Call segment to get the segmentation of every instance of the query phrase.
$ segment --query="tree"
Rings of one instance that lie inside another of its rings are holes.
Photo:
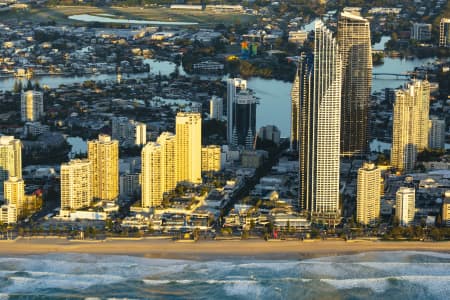
[[[316,238],[318,237],[320,232],[319,231],[317,228],[312,228],[311,231],[311,238]]]
[[[438,241],[442,240],[442,235],[439,229],[439,228],[434,227],[431,231],[430,233],[430,237],[431,236],[433,240]]]
[[[405,229],[404,233],[407,238],[412,239],[415,237],[415,231],[413,226],[410,226]]]
[[[424,234],[423,229],[421,226],[415,226],[414,229],[414,233],[415,237],[420,239],[422,238]]]
[[[394,227],[398,227],[400,223],[400,221],[398,217],[399,216],[395,216],[393,220],[393,225]]]
[[[106,223],[105,226],[105,227],[107,230],[111,230],[113,227],[113,221],[109,218],[108,218],[105,223]]]
[[[20,80],[16,80],[14,83],[13,90],[14,93],[20,93],[22,91],[23,87],[22,82]]]
[[[34,85],[34,89],[39,91],[40,90],[42,89],[38,81],[35,81]]]
[[[378,155],[376,160],[375,161],[376,164],[379,165],[388,165],[389,163],[389,161],[385,154],[382,153]]]
[[[270,222],[266,225],[267,231],[270,235],[273,231],[274,229],[274,226],[272,222]]]
[[[255,225],[255,222],[253,218],[252,218],[250,222],[250,229],[254,229]]]
[[[231,235],[232,233],[232,229],[230,227],[226,227],[221,229],[221,233],[225,235]]]
[[[402,237],[403,233],[403,228],[399,227],[394,227],[391,232],[391,233],[395,240],[396,239],[400,239],[398,238]]]
[[[31,81],[29,79],[27,82],[26,90],[33,90],[33,85]]]
[[[426,149],[421,152],[418,153],[417,158],[418,161],[425,161],[423,162],[431,161],[435,161],[440,159],[445,153],[445,151],[443,150],[436,150],[430,149]]]
[[[396,32],[392,32],[391,36],[391,40],[395,42],[398,40],[398,34]]]
[[[199,238],[200,234],[200,230],[199,228],[195,228],[193,232],[193,237],[196,242]]]

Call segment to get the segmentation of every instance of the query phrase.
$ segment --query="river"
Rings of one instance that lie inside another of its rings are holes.
[[[257,109],[257,128],[266,125],[275,125],[280,129],[282,137],[288,137],[290,134],[290,95],[291,83],[273,79],[251,78],[248,82],[248,86],[255,91],[257,97],[260,98],[260,103]],[[413,59],[409,60],[397,58],[392,58],[386,57],[383,65],[376,66],[372,69],[374,73],[402,73],[413,70],[416,67],[431,63],[435,60],[431,58],[421,59]],[[51,88],[55,88],[62,84],[69,84],[81,82],[88,80],[116,80],[116,74],[103,74],[99,75],[77,76],[72,77],[52,76],[44,76],[32,80],[37,81],[43,86],[46,85]],[[168,75],[174,71],[176,66],[173,62],[165,61],[159,61],[152,59],[148,59],[144,62],[150,64],[150,73],[157,74]],[[403,79],[386,79],[378,78],[373,80],[372,87],[372,92],[379,91],[385,88],[396,88],[407,82]],[[0,78],[0,90],[10,90],[14,87],[15,78]],[[143,78],[148,76],[148,73],[123,75],[123,78]],[[186,75],[184,71],[180,66],[180,75]]]
[[[198,22],[178,22],[156,21],[141,20],[129,19],[124,19],[118,18],[118,16],[106,14],[98,15],[80,14],[82,15],[74,15],[67,17],[76,21],[91,22],[105,23],[124,24],[138,24],[143,25],[166,26],[189,26],[198,25]]]
[[[287,82],[271,79],[253,78],[248,81],[248,86],[256,92],[256,96],[260,98],[260,104],[257,110],[257,127],[270,124],[275,125],[280,129],[282,136],[287,137],[290,135],[290,114],[291,110],[290,95],[292,84]],[[408,60],[397,58],[392,58],[386,57],[383,65],[376,66],[372,69],[374,73],[404,73],[412,70],[416,67],[431,63],[435,60],[431,58],[423,59],[414,59]],[[386,88],[396,88],[405,84],[406,80],[402,79],[397,80],[391,78],[387,79],[379,78],[374,78],[372,82],[372,92],[380,91]]]
[[[69,85],[69,84],[80,83],[88,80],[103,81],[108,80],[117,81],[117,74],[91,74],[93,75],[77,76],[69,76],[71,77],[63,76],[42,76],[36,77],[31,80],[33,82],[39,82],[41,86],[47,86],[51,88],[56,88],[60,85],[64,84]],[[159,73],[162,75],[168,75],[175,70],[176,64],[169,61],[161,61],[153,59],[144,59],[144,63],[150,64],[150,73],[155,75]],[[16,81],[21,80],[23,85],[25,86],[28,80],[25,78],[20,79],[12,77],[5,78],[0,78],[0,90],[12,90]],[[142,73],[130,74],[122,74],[122,79],[133,78],[144,78],[149,76],[147,72]],[[187,75],[181,67],[179,70],[180,75]]]

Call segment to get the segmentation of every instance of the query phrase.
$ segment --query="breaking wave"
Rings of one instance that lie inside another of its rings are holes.
[[[49,297],[53,299],[109,299],[187,298],[206,299],[216,298],[235,299],[253,298],[260,299],[283,299],[287,298],[306,299],[323,295],[327,298],[364,298],[381,299],[412,298],[443,299],[450,294],[450,254],[422,252],[371,252],[360,254],[317,258],[299,261],[291,260],[278,261],[237,259],[233,260],[198,261],[142,258],[125,256],[75,254],[53,254],[34,256],[10,257],[0,257],[0,300],[23,298],[38,299]]]

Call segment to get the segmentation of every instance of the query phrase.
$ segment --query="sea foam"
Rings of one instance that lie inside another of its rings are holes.
[[[404,292],[407,298],[446,299],[450,293],[450,255],[439,253],[417,252],[372,252],[363,254],[317,258],[298,261],[292,260],[273,261],[263,260],[223,260],[201,261],[157,259],[124,256],[77,254],[54,254],[19,257],[0,258],[0,300],[9,299],[11,294],[17,297],[30,295],[30,291],[49,297],[62,294],[68,298],[74,297],[123,298],[129,296],[133,298],[156,298],[162,295],[179,295],[180,291],[195,298],[207,299],[216,297],[270,299],[299,298],[325,294],[329,298],[360,297],[361,288],[369,290],[368,298],[399,299]]]

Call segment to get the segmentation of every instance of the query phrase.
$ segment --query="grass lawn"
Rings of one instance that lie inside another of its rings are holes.
[[[68,16],[80,14],[91,14],[96,15],[100,14],[113,15],[117,18],[158,21],[189,22],[195,22],[199,23],[201,27],[211,27],[221,23],[226,24],[232,24],[239,21],[242,24],[255,22],[255,17],[250,15],[233,13],[217,13],[210,11],[176,10],[160,7],[100,7],[78,6],[56,6],[54,7],[36,8],[25,10],[16,10],[0,13],[0,18],[4,21],[30,21],[34,23],[54,21],[58,24],[78,24],[83,25],[87,23],[68,19]]]

